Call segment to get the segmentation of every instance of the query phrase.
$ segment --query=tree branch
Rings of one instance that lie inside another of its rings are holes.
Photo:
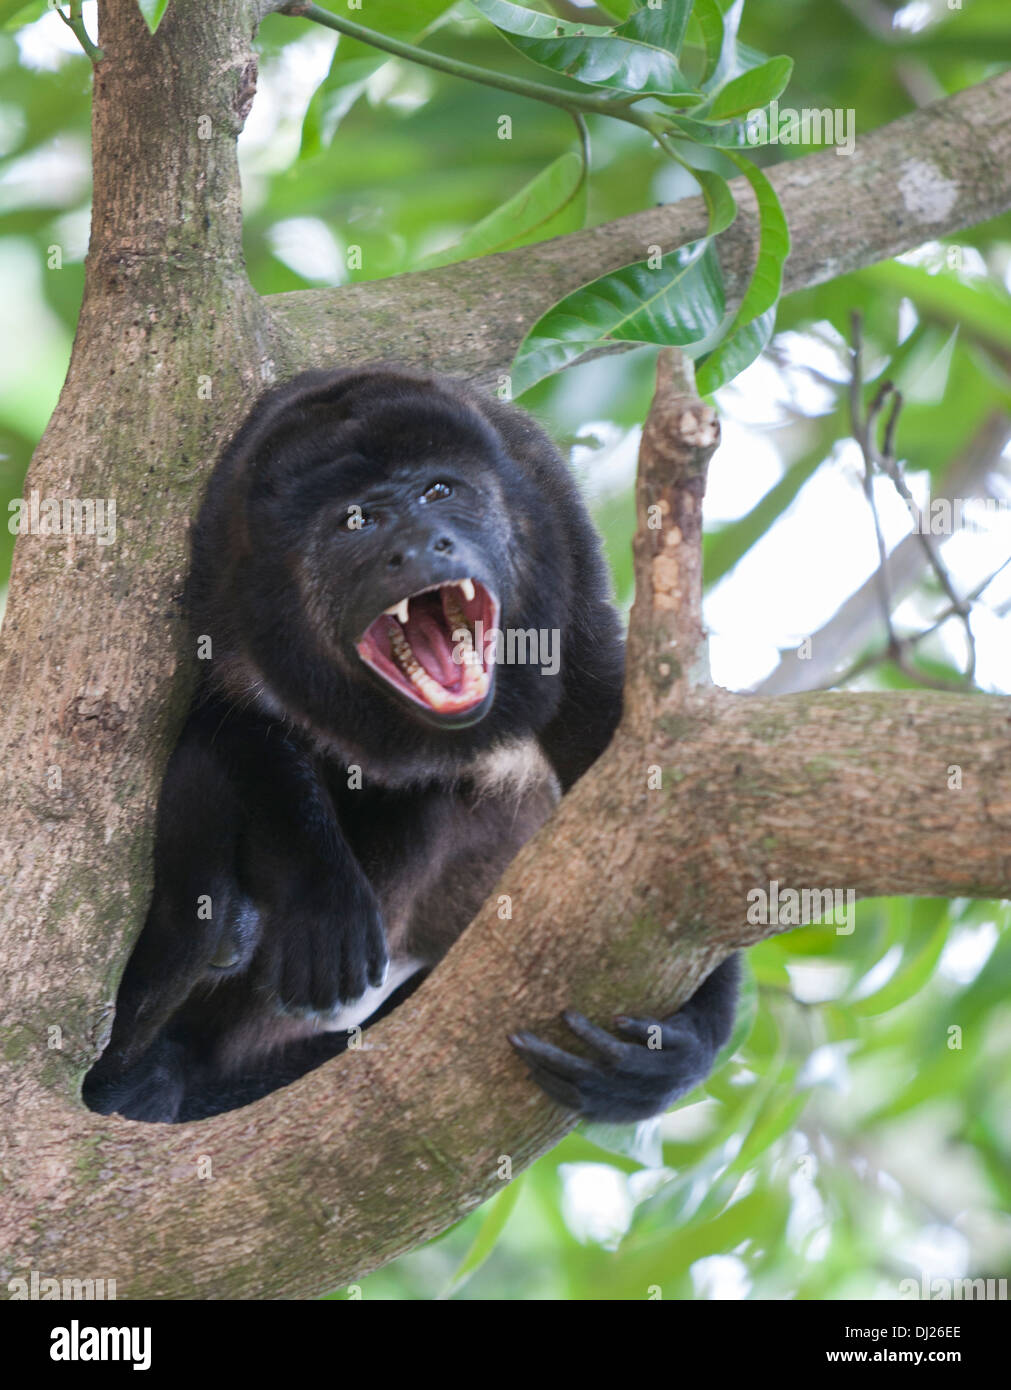
[[[709,686],[708,645],[702,617],[702,507],[708,464],[720,441],[720,426],[715,410],[698,400],[692,362],[679,352],[665,350],[659,354],[655,394],[641,440],[637,486],[637,527],[634,549],[637,575],[636,596],[630,622],[627,649],[626,721],[645,731],[653,727],[662,716],[683,706],[695,689]]]
[[[47,1008],[26,1020],[16,1089],[8,1091],[6,1186],[0,1237],[4,1268],[116,1277],[120,1297],[305,1297],[356,1278],[440,1231],[498,1189],[502,1154],[519,1170],[562,1138],[572,1121],[530,1086],[505,1039],[522,1026],[560,1041],[556,1016],[566,1006],[607,1021],[617,1007],[656,1016],[670,1010],[728,949],[776,929],[745,926],[747,892],[762,883],[883,893],[1006,896],[1011,888],[1011,751],[1006,700],[918,692],[906,695],[819,695],[756,700],[716,694],[642,743],[626,730],[566,800],[548,827],[520,854],[495,891],[512,895],[513,917],[506,934],[493,906],[487,907],[420,992],[365,1036],[366,1045],[254,1106],[195,1125],[161,1128],[90,1116],[40,1084]],[[646,791],[647,766],[664,768],[664,789]],[[948,790],[948,767],[963,768],[963,790]],[[62,1233],[55,1252],[48,1233],[54,1220]]]
[[[291,292],[266,299],[283,342],[278,346],[287,370],[389,355],[488,381],[504,370],[525,334],[550,305],[578,287],[614,269],[643,259],[652,244],[667,250],[706,234],[709,218],[701,197],[645,210],[604,225],[474,261],[334,289]],[[860,137],[852,159],[828,150],[765,168],[790,223],[792,251],[785,267],[784,293],[796,292],[911,249],[926,240],[948,236],[1011,208],[1011,71]],[[743,295],[754,264],[757,222],[749,185],[739,178],[731,185],[742,214],[718,240],[730,306]]]

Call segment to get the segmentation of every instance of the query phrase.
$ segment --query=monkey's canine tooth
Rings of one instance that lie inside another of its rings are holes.
[[[409,606],[410,598],[405,598],[385,610],[383,615],[388,615],[396,617],[401,624],[406,624],[408,620]]]
[[[473,601],[475,594],[475,589],[473,581],[470,577],[459,581],[458,585],[464,596],[465,601],[469,602]]]

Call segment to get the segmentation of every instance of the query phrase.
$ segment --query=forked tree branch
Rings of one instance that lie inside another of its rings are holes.
[[[661,527],[639,541],[628,717],[611,747],[502,878],[512,920],[488,905],[428,982],[353,1052],[249,1108],[189,1126],[148,1126],[88,1114],[77,1099],[80,1080],[106,1034],[118,976],[148,899],[151,811],[165,756],[184,708],[190,662],[175,602],[184,572],[186,531],[214,456],[266,380],[301,366],[396,357],[478,377],[506,369],[519,335],[559,294],[596,274],[704,229],[702,210],[688,202],[488,261],[331,293],[258,300],[243,273],[235,138],[251,100],[256,4],[227,0],[170,8],[152,37],[132,0],[103,0],[94,109],[95,198],[84,307],[67,384],[27,482],[43,496],[117,499],[118,543],[20,537],[0,661],[3,1015],[0,1025],[0,1282],[29,1273],[116,1278],[120,1297],[268,1297],[312,1294],[360,1275],[438,1232],[497,1189],[502,1154],[519,1169],[556,1141],[572,1122],[529,1084],[505,1037],[520,1027],[551,1035],[564,1006],[606,1021],[617,1008],[666,1014],[728,949],[772,930],[745,923],[747,890],[768,880],[860,892],[995,895],[1011,892],[1011,744],[1006,701],[929,693],[752,699],[717,692],[701,680],[696,494],[712,416],[662,393],[643,445],[644,502],[667,501]],[[773,171],[795,230],[787,288],[799,289],[1011,206],[1010,74],[862,140],[853,162],[822,154]],[[730,239],[726,262],[737,286],[752,260],[754,223],[745,217]]]

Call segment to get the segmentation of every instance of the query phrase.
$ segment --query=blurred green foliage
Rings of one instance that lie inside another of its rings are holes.
[[[492,1203],[434,1242],[363,1281],[365,1298],[577,1299],[666,1297],[894,1298],[904,1276],[1011,1274],[1011,933],[1007,904],[892,900],[861,903],[852,935],[808,926],[752,948],[747,1035],[706,1087],[644,1134],[574,1134]],[[575,144],[573,124],[563,112],[374,55],[296,20],[271,15],[262,27],[260,92],[242,145],[248,271],[263,294],[401,273],[453,244]],[[747,392],[732,387],[719,397],[723,414],[776,453],[778,473],[761,495],[707,528],[707,582],[727,579],[827,468],[848,431],[842,350],[853,308],[863,312],[870,378],[891,374],[907,392],[899,439],[902,455],[939,483],[995,414],[1011,415],[1011,223],[1006,216],[943,245],[800,293],[781,303],[772,352],[776,405],[759,419]],[[0,9],[0,491],[13,498],[62,384],[82,292],[88,201],[89,61],[45,38],[59,22],[38,3]],[[898,28],[879,22],[900,7],[849,0],[782,0],[746,8],[741,39],[766,53],[789,53],[795,65],[784,103],[855,110],[858,136],[924,102],[978,82],[1011,63],[1011,12],[1005,0],[968,0],[956,11],[941,0],[919,0],[900,11]],[[655,353],[641,348],[542,381],[524,401],[568,445],[603,532],[621,603],[630,600],[631,472],[619,459],[648,408]],[[691,179],[652,148],[641,132],[591,117],[592,163],[585,216],[587,226],[694,192]],[[364,21],[482,66],[540,76],[468,6],[374,0]],[[782,553],[775,560],[791,587],[815,580]],[[930,647],[931,670],[955,674],[953,648]],[[863,681],[898,687],[907,679],[886,665]],[[781,147],[756,154],[763,166],[805,151]],[[0,574],[7,574],[12,537],[0,530]],[[512,117],[512,139],[497,138],[501,114]],[[925,581],[919,599],[924,614],[937,595]],[[820,395],[793,393],[809,377]]]

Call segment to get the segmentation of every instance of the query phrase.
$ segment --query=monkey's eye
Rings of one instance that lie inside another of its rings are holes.
[[[368,511],[358,504],[350,504],[347,509],[346,525],[349,530],[356,531],[368,529],[376,524],[376,518]]]
[[[453,491],[451,485],[441,481],[431,483],[420,498],[422,502],[428,503],[450,497]]]

